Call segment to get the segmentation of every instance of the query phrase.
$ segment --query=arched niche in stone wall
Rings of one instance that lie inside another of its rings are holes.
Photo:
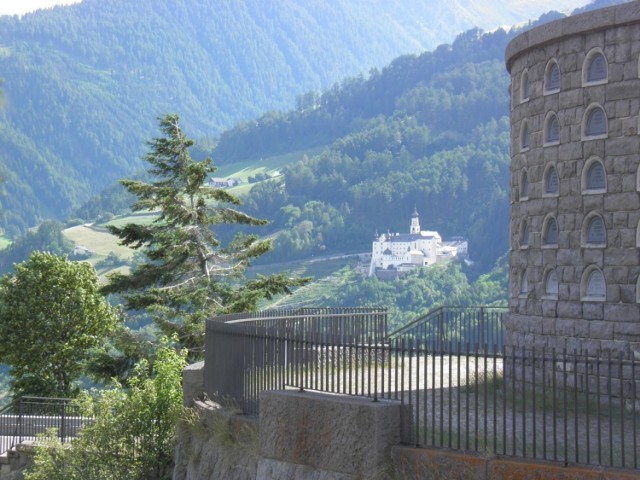
[[[581,301],[593,301],[604,302],[606,299],[606,283],[604,275],[598,267],[594,265],[587,266],[583,273],[581,281]]]
[[[581,243],[583,247],[596,248],[602,248],[606,247],[606,226],[603,218],[598,212],[591,212],[584,218],[581,235]]]
[[[518,245],[521,249],[529,247],[529,225],[526,219],[522,219],[520,223],[518,235],[519,245]]]
[[[552,215],[548,215],[545,219],[543,223],[542,238],[542,244],[543,248],[557,248],[558,244],[559,230],[558,224],[556,218]]]
[[[528,151],[530,147],[530,135],[528,122],[525,118],[521,125],[519,139],[519,143],[520,151],[523,152]]]
[[[546,298],[553,298],[557,299],[558,297],[559,286],[558,281],[556,270],[554,268],[550,268],[545,272],[544,279],[544,294]]]
[[[603,51],[597,47],[590,50],[585,57],[582,70],[582,78],[583,86],[597,85],[607,83],[608,79],[608,63]]]
[[[606,113],[603,107],[598,104],[591,104],[585,111],[582,124],[582,136],[583,140],[590,140],[606,138],[608,134],[608,121]]]
[[[603,163],[599,158],[594,156],[588,159],[582,171],[581,179],[582,191],[585,194],[590,194],[605,193],[607,189],[607,182],[606,171]]]
[[[559,92],[561,87],[561,75],[559,65],[555,59],[550,59],[545,69],[544,84],[544,93],[545,95]]]
[[[550,164],[546,166],[543,178],[543,196],[558,196],[560,188],[559,177],[556,166],[554,164]]]
[[[560,127],[558,117],[555,112],[550,111],[546,116],[544,124],[544,139],[543,146],[549,146],[558,145],[560,141]]]
[[[529,285],[528,278],[527,269],[524,269],[521,274],[520,276],[519,287],[519,296],[524,297],[528,296],[529,290]]]
[[[525,68],[522,73],[520,79],[520,104],[528,101],[530,97],[530,89],[531,87],[529,79],[529,73],[527,68]]]
[[[529,195],[529,181],[527,169],[523,168],[520,174],[519,191],[519,200],[523,201],[528,199]]]

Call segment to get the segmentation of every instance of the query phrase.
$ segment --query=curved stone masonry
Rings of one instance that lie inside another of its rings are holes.
[[[511,186],[509,312],[506,322],[508,346],[611,351],[627,356],[640,354],[640,138],[640,0],[628,3],[572,16],[531,29],[514,38],[506,49],[506,65],[511,77]]]

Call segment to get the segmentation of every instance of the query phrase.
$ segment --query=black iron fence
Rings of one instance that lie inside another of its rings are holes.
[[[0,455],[26,440],[35,440],[38,435],[46,433],[48,430],[55,429],[59,438],[64,442],[76,436],[80,429],[89,419],[81,416],[78,406],[72,403],[70,399],[31,397],[25,396],[11,403],[0,411]]]
[[[495,345],[498,351],[502,352],[504,347],[504,336],[503,317],[508,311],[507,307],[461,307],[454,306],[450,307],[441,307],[413,321],[390,334],[389,339],[400,339],[413,340],[415,347],[436,351],[442,351],[468,344],[482,348],[486,345]]]
[[[385,343],[370,337],[342,336],[340,342],[332,342],[334,335],[325,335],[319,330],[312,334],[298,335],[284,325],[265,326],[250,322],[223,323],[208,321],[205,372],[205,387],[210,397],[235,402],[244,412],[258,414],[258,392],[289,387],[399,401],[410,406],[411,418],[402,420],[404,443],[418,446],[441,447],[484,454],[556,461],[565,464],[581,464],[638,469],[638,443],[640,439],[640,376],[638,360],[601,352],[518,350],[503,347],[501,343],[479,345],[457,340],[438,334],[435,344],[411,330],[398,331]]]
[[[357,308],[308,308],[293,310],[275,310],[246,314],[234,314],[217,317],[208,321],[206,326],[205,367],[205,389],[210,396],[221,401],[232,401],[239,404],[244,412],[258,414],[258,395],[260,391],[280,388],[291,381],[321,350],[326,353],[332,347],[360,345],[366,341],[380,343],[387,337],[387,314],[385,309]]]

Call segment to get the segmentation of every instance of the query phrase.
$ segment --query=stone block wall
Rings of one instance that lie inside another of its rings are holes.
[[[640,137],[640,1],[636,1],[555,21],[528,31],[515,38],[506,49],[506,64],[511,76],[511,187],[509,313],[507,321],[507,345],[522,347],[614,351],[628,356],[640,356]],[[558,72],[558,88],[554,88],[553,68]]]

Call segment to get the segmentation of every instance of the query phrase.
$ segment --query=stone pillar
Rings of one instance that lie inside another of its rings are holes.
[[[258,467],[259,478],[267,480],[288,477],[306,466],[316,470],[335,473],[331,478],[383,478],[390,465],[392,447],[400,442],[402,416],[401,409],[406,408],[405,420],[411,417],[409,407],[393,401],[381,400],[375,402],[369,398],[347,396],[313,392],[283,391],[264,391],[260,397],[260,436],[261,456],[265,458]]]
[[[190,365],[183,369],[182,375],[183,379],[183,406],[188,407],[193,406],[194,399],[200,398],[204,391],[204,362],[197,362]]]

